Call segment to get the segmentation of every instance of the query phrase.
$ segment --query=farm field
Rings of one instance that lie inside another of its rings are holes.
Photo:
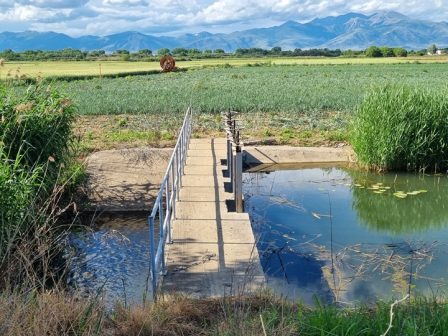
[[[198,112],[209,113],[217,113],[229,108],[244,112],[284,112],[291,115],[306,114],[314,118],[318,117],[320,112],[329,111],[352,112],[361,101],[365,93],[373,86],[379,86],[387,84],[405,84],[430,89],[441,89],[447,86],[443,79],[448,75],[448,67],[443,64],[399,64],[397,65],[327,65],[305,66],[270,66],[227,68],[213,68],[144,76],[132,76],[121,78],[94,79],[68,82],[60,81],[55,84],[72,97],[79,108],[79,112],[84,115],[122,114],[150,114],[183,113],[190,103]]]
[[[326,145],[346,140],[348,127],[351,117],[367,92],[373,87],[388,84],[404,84],[420,88],[440,91],[446,89],[446,84],[440,78],[448,77],[448,68],[442,64],[427,64],[359,65],[270,66],[223,68],[211,68],[174,73],[118,78],[108,78],[54,83],[73,98],[82,116],[79,120],[79,129],[87,129],[89,147],[112,148],[119,143],[136,145],[149,143],[160,146],[174,138],[184,112],[190,103],[199,114],[197,128],[199,136],[217,132],[221,129],[220,112],[229,108],[243,112],[242,119],[246,126],[245,135],[252,139],[261,139],[267,142],[301,145]]]
[[[9,72],[13,77],[17,71],[30,77],[38,77],[89,76],[100,76],[100,67],[102,75],[160,70],[158,62],[93,61],[66,61],[68,62],[57,61],[52,62],[6,62],[0,74],[0,78],[5,79]],[[188,61],[178,61],[176,65],[180,68],[198,68],[210,66],[217,66],[227,64],[234,66],[243,66],[249,64],[264,63],[294,65],[345,64],[393,64],[418,62],[423,63],[448,63],[448,56],[421,57],[415,56],[416,57],[398,58],[327,58],[323,57],[277,58],[237,58],[207,59]]]

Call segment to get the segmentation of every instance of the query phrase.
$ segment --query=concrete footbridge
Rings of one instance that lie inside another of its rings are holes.
[[[158,293],[180,293],[196,297],[211,297],[243,294],[255,291],[264,285],[265,279],[259,257],[255,239],[248,214],[243,212],[242,201],[242,156],[236,122],[231,113],[225,114],[228,138],[191,139],[193,112],[189,109],[186,114],[179,138],[170,161],[152,212],[149,216],[152,284],[154,296]]]

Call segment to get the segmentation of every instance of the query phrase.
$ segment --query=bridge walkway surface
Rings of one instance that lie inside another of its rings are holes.
[[[210,139],[191,139],[178,200],[175,205],[175,218],[172,225],[172,244],[166,244],[166,256],[167,273],[163,278],[162,293],[181,293],[197,297],[213,297],[244,294],[255,291],[264,285],[265,280],[248,214],[229,211],[232,207],[233,193],[227,191],[230,181],[226,176],[227,171],[226,162],[226,138],[214,138]]]

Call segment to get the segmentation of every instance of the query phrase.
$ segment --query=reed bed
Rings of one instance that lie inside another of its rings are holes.
[[[359,107],[352,126],[353,132],[351,142],[360,162],[368,167],[378,170],[397,170],[445,172],[448,167],[448,92],[446,88],[438,90],[421,87],[417,88],[399,85],[387,85],[372,90]]]

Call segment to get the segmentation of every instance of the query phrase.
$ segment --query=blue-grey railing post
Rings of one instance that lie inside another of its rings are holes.
[[[180,182],[180,170],[181,160],[180,151],[180,147],[178,147],[176,151],[176,158],[177,164],[176,169],[177,173],[176,182],[177,187],[176,187],[178,192],[177,193],[177,200],[179,200]]]
[[[175,173],[174,160],[173,163],[171,167],[171,172],[172,180],[171,185],[172,189],[171,194],[172,199],[171,200],[171,206],[172,212],[171,221],[176,218],[176,204],[177,194],[175,184],[176,177]]]
[[[166,192],[166,212],[167,232],[167,239],[168,243],[171,243],[172,239],[171,238],[171,216],[172,212],[171,205],[171,201],[170,182],[170,174],[167,175]]]
[[[237,133],[237,144],[235,150],[235,176],[234,195],[236,210],[237,213],[241,213],[244,212],[243,205],[242,182],[242,170],[243,166],[242,161],[242,156],[241,147],[239,143],[239,130]]]
[[[183,173],[183,169],[182,168],[184,160],[184,154],[183,147],[184,141],[183,136],[184,132],[182,131],[180,135],[180,160],[181,164],[180,165],[180,175],[184,174]],[[182,186],[181,181],[180,182],[180,186]]]
[[[160,271],[163,275],[165,272],[165,244],[166,234],[164,226],[165,217],[164,219],[163,200],[163,191],[159,200],[159,213],[160,233],[160,239],[163,243],[162,242],[161,259],[161,269]]]
[[[153,293],[152,293],[154,301],[156,297],[157,279],[157,273],[155,255],[155,239],[154,241],[155,234],[154,223],[154,219],[153,215],[148,217],[149,231],[150,248],[151,268],[151,278]]]
[[[229,110],[229,111],[225,113],[225,122],[227,138],[227,166],[228,176],[230,180],[230,191],[233,191],[232,165],[233,159],[233,154],[232,143],[233,139],[232,134],[232,125],[233,127],[232,118],[232,113],[230,109]]]
[[[232,188],[231,181],[232,181],[231,174],[231,170],[232,152],[232,147],[231,140],[228,134],[227,143],[227,166],[228,176],[230,179],[230,188]]]

